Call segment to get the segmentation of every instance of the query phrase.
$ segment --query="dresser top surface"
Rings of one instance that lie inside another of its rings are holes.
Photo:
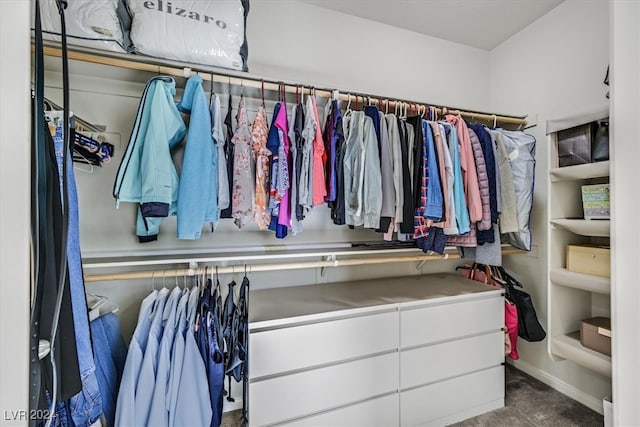
[[[301,317],[341,311],[345,310],[350,312],[354,310],[376,308],[388,305],[427,302],[434,303],[488,296],[488,293],[502,293],[501,289],[464,278],[458,275],[449,273],[439,273],[426,275],[377,279],[279,288],[251,291],[249,301],[249,322],[254,323]]]

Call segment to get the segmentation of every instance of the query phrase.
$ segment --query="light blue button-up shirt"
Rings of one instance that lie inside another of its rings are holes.
[[[154,388],[152,394],[151,406],[148,421],[148,425],[156,427],[168,426],[169,419],[168,408],[168,384],[171,365],[171,356],[176,329],[176,321],[177,307],[183,293],[179,287],[175,287],[171,293],[165,306],[162,322],[164,326],[158,353],[158,362]]]
[[[212,411],[209,393],[207,376],[204,362],[198,348],[194,333],[194,328],[199,296],[199,287],[191,290],[187,306],[185,328],[183,334],[185,342],[183,359],[181,364],[182,368],[179,378],[179,382],[173,413],[170,417],[173,421],[172,426],[209,426],[211,423]],[[171,362],[175,365],[178,360]]]
[[[158,362],[158,351],[163,329],[162,322],[164,315],[164,311],[170,292],[167,288],[163,288],[159,293],[155,304],[149,335],[139,376],[135,394],[135,426],[147,426],[151,405],[152,395],[155,384]]]
[[[143,301],[140,308],[137,325],[130,343],[124,368],[117,400],[115,424],[123,427],[135,425],[135,403],[136,389],[148,339],[154,304],[159,292],[154,290],[151,294],[146,297]]]
[[[185,344],[185,337],[184,333],[187,323],[187,307],[190,295],[189,291],[185,290],[182,295],[178,304],[176,315],[176,331],[174,339],[174,343],[172,351],[168,385],[168,401],[169,425],[172,426],[176,425],[175,419],[175,415],[181,376],[183,367]]]

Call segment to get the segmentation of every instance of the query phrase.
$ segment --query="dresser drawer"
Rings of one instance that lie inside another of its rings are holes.
[[[471,337],[409,350],[403,350],[400,355],[401,363],[401,373],[400,388],[404,389],[426,384],[484,369],[497,366],[504,362],[504,334],[501,330],[493,333]]]
[[[250,378],[258,378],[271,375],[374,354],[398,348],[398,313],[395,311],[342,319],[262,331],[251,333],[249,346],[250,354]]]
[[[493,403],[492,409],[504,406],[504,367],[500,366],[486,370],[402,392],[400,396],[401,416],[401,426],[440,426],[459,421],[489,410],[487,406]]]
[[[400,314],[401,329],[400,340],[400,347],[404,348],[441,341],[450,340],[459,337],[498,330],[504,326],[504,299],[499,296],[494,298],[486,298],[461,302],[427,306],[419,308],[402,308]]]
[[[278,424],[284,427],[325,427],[330,426],[353,427],[386,427],[397,426],[399,422],[399,396],[395,393],[393,394],[341,408],[328,412],[294,421],[290,423]]]
[[[250,418],[252,426],[264,426],[286,421],[382,395],[398,390],[398,352],[383,355],[273,378],[250,382],[249,390]]]

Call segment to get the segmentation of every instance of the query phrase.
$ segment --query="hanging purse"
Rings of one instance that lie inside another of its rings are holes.
[[[505,355],[510,357],[514,360],[519,360],[519,355],[517,349],[517,341],[519,329],[519,319],[516,305],[510,299],[508,293],[508,289],[505,285],[502,279],[493,274],[491,266],[475,263],[472,265],[467,265],[456,268],[463,270],[462,275],[467,278],[483,283],[494,286],[504,288],[506,293],[504,314],[505,322]]]
[[[521,338],[531,342],[541,341],[546,337],[546,333],[539,321],[530,295],[526,292],[517,288],[522,288],[522,286],[514,277],[509,274],[501,267],[496,267],[505,283],[507,294],[511,301],[516,305],[519,323],[518,334]]]

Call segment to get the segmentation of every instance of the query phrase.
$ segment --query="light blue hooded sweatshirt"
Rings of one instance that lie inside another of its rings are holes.
[[[171,155],[171,149],[181,142],[186,130],[183,120],[175,105],[174,98],[176,92],[173,77],[159,76],[149,80],[142,95],[133,129],[116,178],[113,194],[116,199],[116,208],[121,201],[139,203],[136,232],[141,243],[156,240],[160,225],[166,216],[176,214],[179,179]]]
[[[182,98],[177,107],[181,112],[190,114],[189,126],[181,172],[177,205],[177,231],[179,239],[196,240],[200,238],[203,227],[206,222],[214,222],[218,220],[217,197],[217,162],[218,152],[214,144],[211,131],[211,119],[208,101],[202,86],[202,77],[195,75],[188,79]]]

